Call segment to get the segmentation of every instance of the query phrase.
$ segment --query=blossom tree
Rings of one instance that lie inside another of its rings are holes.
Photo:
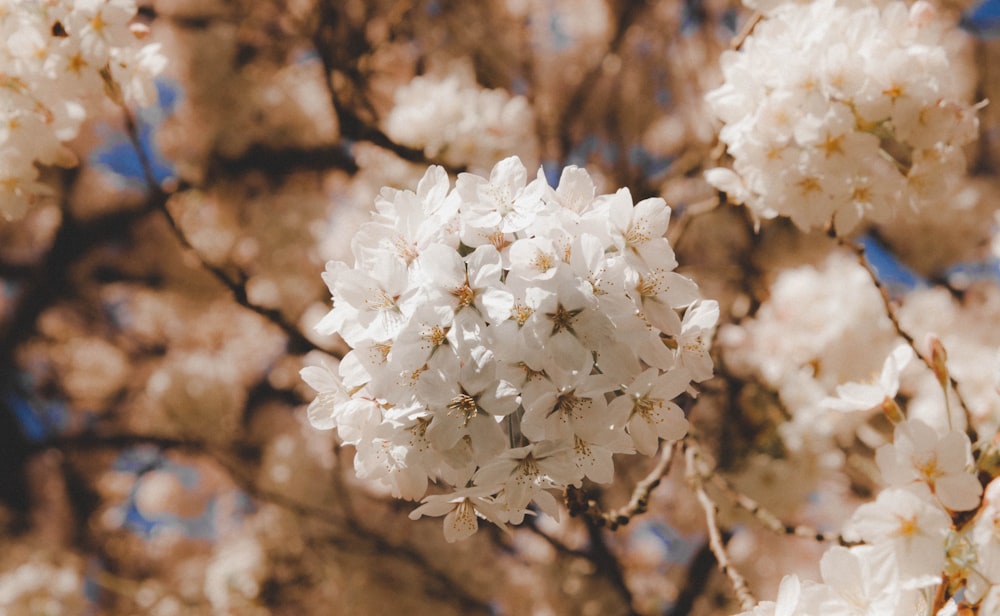
[[[329,1],[0,0],[0,461],[0,614],[352,614],[986,615],[1000,612],[1000,287],[996,152],[994,3],[886,0],[663,0]]]

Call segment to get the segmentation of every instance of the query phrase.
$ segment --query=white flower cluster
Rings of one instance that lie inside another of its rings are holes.
[[[767,293],[767,298],[753,317],[737,325],[727,325],[720,332],[724,360],[731,372],[744,378],[756,379],[775,392],[792,417],[777,426],[783,445],[796,454],[825,455],[839,450],[837,444],[840,437],[853,438],[859,419],[837,410],[827,402],[842,383],[865,381],[879,372],[883,358],[898,344],[898,339],[887,316],[881,299],[869,276],[852,255],[833,251],[817,264],[789,267],[776,276]]]
[[[677,263],[665,234],[671,210],[656,197],[634,204],[628,189],[599,197],[586,170],[566,167],[556,189],[549,188],[541,173],[531,181],[521,161],[514,156],[497,163],[488,178],[461,173],[453,190],[443,168],[430,167],[414,192],[386,189],[376,201],[377,213],[357,232],[352,245],[355,265],[330,261],[324,275],[333,297],[333,308],[316,328],[323,334],[339,333],[352,348],[335,371],[327,366],[305,368],[302,376],[319,394],[308,410],[315,427],[337,429],[342,440],[355,446],[357,475],[386,485],[397,498],[420,499],[431,480],[454,488],[453,492],[428,496],[412,516],[445,515],[445,537],[450,541],[475,533],[480,516],[499,525],[520,523],[532,502],[555,516],[559,506],[549,490],[579,484],[585,477],[602,484],[613,480],[613,453],[655,453],[660,439],[679,440],[688,431],[684,413],[673,400],[713,374],[708,347],[718,315],[717,303],[700,300],[695,283],[674,271]]]
[[[726,51],[721,59],[725,82],[706,96],[710,108],[725,124],[719,135],[733,159],[733,169],[715,168],[706,173],[707,180],[736,203],[745,203],[760,219],[787,216],[803,231],[833,223],[838,232],[847,233],[863,219],[884,223],[898,210],[944,201],[954,180],[966,171],[962,146],[977,138],[978,125],[974,107],[965,101],[969,69],[948,52],[950,30],[929,3],[920,0],[908,8],[903,2],[823,0],[804,4],[790,3],[773,7],[738,51]]]
[[[82,567],[75,561],[63,563],[51,562],[41,554],[13,569],[0,574],[0,613],[17,615],[22,614],[47,614],[84,613],[86,609],[86,598],[83,591]]]
[[[845,526],[844,539],[861,544],[850,547],[834,546],[826,552],[820,563],[822,582],[801,582],[796,575],[783,578],[776,602],[765,601],[743,616],[800,615],[850,616],[855,614],[906,615],[930,612],[939,585],[964,586],[963,602],[978,603],[988,592],[1000,599],[1000,587],[994,586],[1000,578],[1000,538],[996,535],[997,510],[991,504],[974,524],[956,525],[952,514],[978,509],[983,490],[975,474],[969,438],[960,431],[949,431],[943,435],[919,420],[905,420],[896,426],[894,442],[878,448],[876,462],[883,478],[889,485],[874,501],[860,506]],[[993,608],[979,613],[996,613],[996,599]],[[994,500],[1000,486],[991,486]],[[949,614],[947,605],[937,614]],[[948,574],[948,580],[942,580],[942,571]]]
[[[503,89],[485,89],[477,84],[472,66],[468,63],[457,63],[446,76],[428,75],[418,76],[395,92],[395,105],[385,120],[385,130],[388,136],[402,145],[423,150],[427,156],[455,167],[467,166],[471,171],[485,171],[497,160],[506,156],[516,155],[527,161],[534,161],[539,157],[533,110],[524,96],[512,96]]]
[[[75,156],[62,144],[76,136],[90,106],[107,92],[141,104],[150,104],[157,96],[151,78],[166,66],[157,44],[140,46],[137,41],[147,30],[130,24],[137,11],[134,0],[0,0],[0,215],[8,219],[21,216],[31,204],[48,191],[45,185],[37,181],[38,171],[34,164],[71,166],[76,163]]]

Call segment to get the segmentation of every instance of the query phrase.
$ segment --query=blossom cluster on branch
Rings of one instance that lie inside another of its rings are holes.
[[[418,77],[396,90],[393,106],[385,121],[387,135],[401,144],[422,150],[430,159],[437,159],[451,166],[469,166],[475,172],[486,172],[499,159],[514,153],[530,166],[538,157],[538,145],[534,128],[535,118],[528,101],[522,96],[512,96],[502,89],[488,90],[477,85],[472,67],[469,63],[458,63],[444,76],[429,74]]]
[[[1000,58],[1000,48],[953,28],[954,2],[919,0],[744,0],[753,17],[726,3],[683,1],[486,0],[479,2],[257,0],[139,3],[128,0],[0,0],[0,215],[0,291],[0,462],[11,481],[0,482],[0,612],[148,613],[154,616],[291,613],[572,614],[969,616],[1000,612],[1000,271],[989,253],[998,251],[996,110],[971,99],[1000,96],[1000,84],[983,58]],[[148,104],[159,89],[162,105],[130,122],[128,104]],[[159,177],[167,159],[177,181],[134,191]],[[174,82],[152,84],[168,56]]]
[[[978,124],[974,106],[967,102],[972,78],[965,63],[956,58],[955,32],[927,1],[908,6],[900,0],[886,3],[826,0],[808,3],[785,3],[772,7],[738,51],[726,51],[721,58],[725,82],[706,96],[709,107],[725,123],[718,136],[733,159],[733,168],[716,167],[705,176],[735,203],[745,203],[758,218],[788,217],[803,231],[833,223],[840,234],[852,231],[860,221],[885,222],[898,212],[932,206],[951,193],[966,164],[962,147],[977,137]]]
[[[76,164],[75,154],[64,143],[76,137],[89,111],[107,95],[117,102],[129,101],[145,106],[157,100],[152,78],[166,67],[166,59],[160,53],[158,44],[141,44],[141,40],[148,32],[146,26],[131,23],[137,12],[135,0],[1,0],[0,5],[0,176],[0,215],[8,219],[21,216],[31,204],[52,191],[47,185],[38,181],[38,164],[70,167]]]
[[[337,429],[342,440],[357,447],[355,466],[359,475],[387,485],[395,497],[423,498],[430,478],[456,490],[428,496],[414,514],[445,515],[445,537],[453,541],[477,530],[477,514],[497,524],[520,523],[532,502],[556,517],[559,505],[549,491],[579,484],[584,477],[603,484],[614,479],[613,453],[655,453],[660,439],[675,441],[687,433],[687,420],[674,400],[713,374],[708,345],[719,312],[715,301],[701,301],[695,283],[674,271],[677,263],[665,235],[671,211],[659,197],[634,203],[628,189],[599,197],[586,170],[566,167],[556,189],[550,188],[541,173],[530,181],[521,160],[513,156],[498,163],[488,177],[462,173],[454,189],[442,168],[430,167],[415,191],[386,189],[378,199],[373,220],[360,228],[352,245],[355,263],[329,262],[324,277],[333,296],[333,309],[316,327],[322,334],[340,334],[352,349],[338,367],[307,367],[302,375],[320,394],[308,409],[315,426]]]

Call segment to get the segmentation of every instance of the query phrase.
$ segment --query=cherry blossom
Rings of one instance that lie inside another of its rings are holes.
[[[316,428],[336,429],[344,442],[356,446],[355,467],[359,476],[387,488],[395,497],[422,499],[431,480],[475,493],[481,500],[431,495],[417,511],[446,516],[446,535],[451,541],[475,532],[477,513],[494,522],[519,524],[533,503],[550,515],[559,515],[553,491],[579,485],[585,477],[603,484],[614,479],[614,453],[655,453],[661,440],[683,439],[689,426],[676,397],[697,393],[692,384],[712,376],[708,349],[719,312],[715,302],[701,300],[695,283],[674,271],[678,263],[665,237],[670,211],[662,199],[651,198],[634,205],[628,190],[598,196],[586,171],[570,167],[562,174],[568,185],[549,189],[541,174],[529,181],[523,163],[513,156],[496,164],[488,178],[463,172],[452,190],[441,168],[430,167],[414,192],[386,189],[376,201],[377,211],[352,242],[355,263],[329,262],[324,275],[334,306],[315,328],[322,334],[339,334],[352,348],[335,371],[328,366],[305,367],[301,376],[319,393],[308,414]]]

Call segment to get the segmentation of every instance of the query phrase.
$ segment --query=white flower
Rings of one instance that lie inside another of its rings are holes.
[[[308,417],[311,424],[317,429],[328,430],[337,426],[333,416],[338,404],[346,403],[349,397],[339,377],[329,365],[324,362],[321,366],[307,366],[300,371],[301,378],[319,394],[310,404],[308,408]]]
[[[553,510],[554,500],[546,490],[554,487],[579,484],[579,472],[568,450],[558,442],[544,441],[537,444],[507,450],[493,461],[480,469],[474,478],[476,485],[487,487],[502,494],[504,504],[511,523],[520,524],[529,503],[533,500],[551,515],[558,517],[557,508]]]
[[[819,586],[816,600],[820,609],[815,613],[832,616],[909,616],[917,612],[920,597],[915,589],[904,589],[900,584],[895,560],[879,554],[875,548],[868,546],[856,546],[849,549],[841,546],[834,546],[825,552],[820,562],[823,584]]]
[[[527,182],[527,173],[522,162],[516,157],[508,157],[493,166],[489,179],[465,172],[459,176],[456,188],[466,205],[462,211],[463,223],[472,228],[496,228],[502,233],[511,233],[524,230],[546,206],[543,200],[547,187],[542,176]]]
[[[836,386],[837,397],[831,397],[824,400],[823,405],[828,408],[845,412],[869,410],[881,405],[886,399],[892,400],[898,392],[900,374],[914,357],[913,349],[907,344],[901,344],[895,348],[886,359],[881,372],[876,383],[847,383]]]
[[[971,71],[957,54],[949,55],[945,23],[929,3],[917,3],[910,9],[897,0],[887,2],[827,0],[779,3],[754,1],[767,15],[744,41],[740,50],[721,54],[724,83],[706,96],[707,105],[724,124],[719,136],[733,158],[732,170],[710,169],[705,175],[709,183],[728,194],[732,202],[747,204],[756,219],[787,216],[803,231],[832,224],[841,235],[850,231],[863,220],[883,223],[906,205],[916,208],[934,203],[946,208],[948,190],[964,171],[961,147],[975,138],[977,123],[963,77]]]
[[[501,509],[493,500],[490,489],[474,486],[457,490],[451,494],[431,495],[424,498],[423,503],[408,515],[413,521],[424,515],[435,516],[444,515],[444,538],[451,543],[469,537],[478,530],[478,518],[481,517],[506,530],[505,520]]]
[[[444,515],[447,539],[465,538],[478,528],[477,515],[499,524],[521,523],[532,503],[551,516],[559,516],[559,504],[551,492],[589,479],[602,484],[614,480],[615,454],[656,452],[660,437],[676,441],[687,433],[687,420],[673,399],[687,391],[693,379],[685,364],[702,380],[713,373],[707,346],[719,311],[714,302],[700,302],[695,283],[675,272],[677,262],[665,236],[670,211],[661,199],[648,199],[634,206],[627,190],[599,197],[587,172],[572,167],[563,174],[565,184],[551,190],[540,173],[530,183],[521,160],[509,157],[495,166],[489,179],[464,173],[452,190],[442,168],[428,169],[416,191],[384,190],[376,202],[377,212],[352,240],[353,265],[330,261],[323,275],[333,298],[333,307],[317,326],[318,332],[340,335],[351,347],[338,366],[303,369],[302,376],[320,393],[308,413],[319,428],[335,428],[343,441],[356,446],[355,469],[358,476],[386,487],[396,498],[422,498],[430,481],[457,490],[448,497],[429,497],[414,514]]]
[[[694,382],[701,382],[707,380],[713,375],[713,366],[709,350],[710,343],[719,315],[719,304],[713,300],[706,300],[693,302],[685,312],[677,342],[678,366],[687,370]]]
[[[128,26],[138,10],[132,0],[63,0],[46,2],[30,1],[4,2],[0,11],[0,216],[9,219],[21,217],[27,210],[53,191],[38,181],[38,165],[76,166],[76,156],[64,144],[75,138],[87,114],[110,95],[116,102],[133,101],[144,105],[154,101],[156,91],[152,78],[164,69],[166,62],[157,44],[141,45]]]
[[[844,539],[851,541],[862,540],[890,554],[899,567],[901,579],[912,586],[936,583],[945,562],[945,539],[951,528],[951,520],[945,511],[933,502],[926,500],[907,490],[899,488],[889,488],[881,492],[875,502],[863,504],[855,512],[843,529]]]
[[[526,160],[537,161],[538,145],[533,112],[527,99],[522,96],[513,96],[502,90],[486,90],[477,84],[471,62],[458,62],[448,67],[447,74],[430,74],[419,76],[396,90],[393,107],[385,120],[385,131],[394,140],[406,146],[422,149],[429,156],[456,167],[468,167],[477,172],[485,171],[496,161],[506,156],[517,155]]]
[[[969,438],[964,432],[952,431],[941,437],[929,426],[920,420],[912,419],[897,425],[895,430],[894,443],[881,446],[876,453],[876,460],[883,477],[890,485],[904,487],[918,482],[926,486],[942,505],[953,511],[967,511],[979,506],[982,487],[974,473]]]
[[[796,575],[786,575],[781,580],[776,601],[763,601],[749,611],[741,612],[738,616],[794,616],[801,613],[798,609],[802,591],[802,583]]]
[[[571,441],[584,424],[600,425],[609,430],[616,424],[614,414],[609,411],[605,396],[617,386],[604,375],[562,370],[555,364],[546,370],[547,378],[534,381],[525,385],[522,391],[523,397],[522,401],[525,411],[521,426],[522,433],[534,441],[566,439]],[[621,428],[623,421],[616,425]]]
[[[427,301],[437,305],[449,305],[456,312],[472,306],[488,321],[495,324],[507,319],[513,306],[513,296],[503,288],[502,275],[503,270],[499,252],[491,245],[481,245],[464,259],[453,249],[441,244],[436,244],[426,248],[419,261],[420,273],[425,282],[423,288],[428,297]]]
[[[389,255],[373,255],[367,263],[361,264],[361,269],[352,268],[341,262],[329,262],[323,276],[333,297],[334,309],[316,326],[316,330],[325,334],[338,333],[350,344],[354,345],[365,339],[380,341],[387,340],[397,335],[410,315],[406,313],[404,301],[416,294],[416,290],[408,286],[408,275],[405,265]]]
[[[637,451],[646,455],[652,455],[657,450],[660,438],[671,441],[679,440],[687,433],[688,423],[682,410],[671,400],[682,393],[691,379],[684,370],[677,369],[661,374],[655,369],[649,369],[636,376],[635,380],[626,387],[625,394],[612,401],[608,409],[614,414],[623,413],[627,418],[627,429]]]

